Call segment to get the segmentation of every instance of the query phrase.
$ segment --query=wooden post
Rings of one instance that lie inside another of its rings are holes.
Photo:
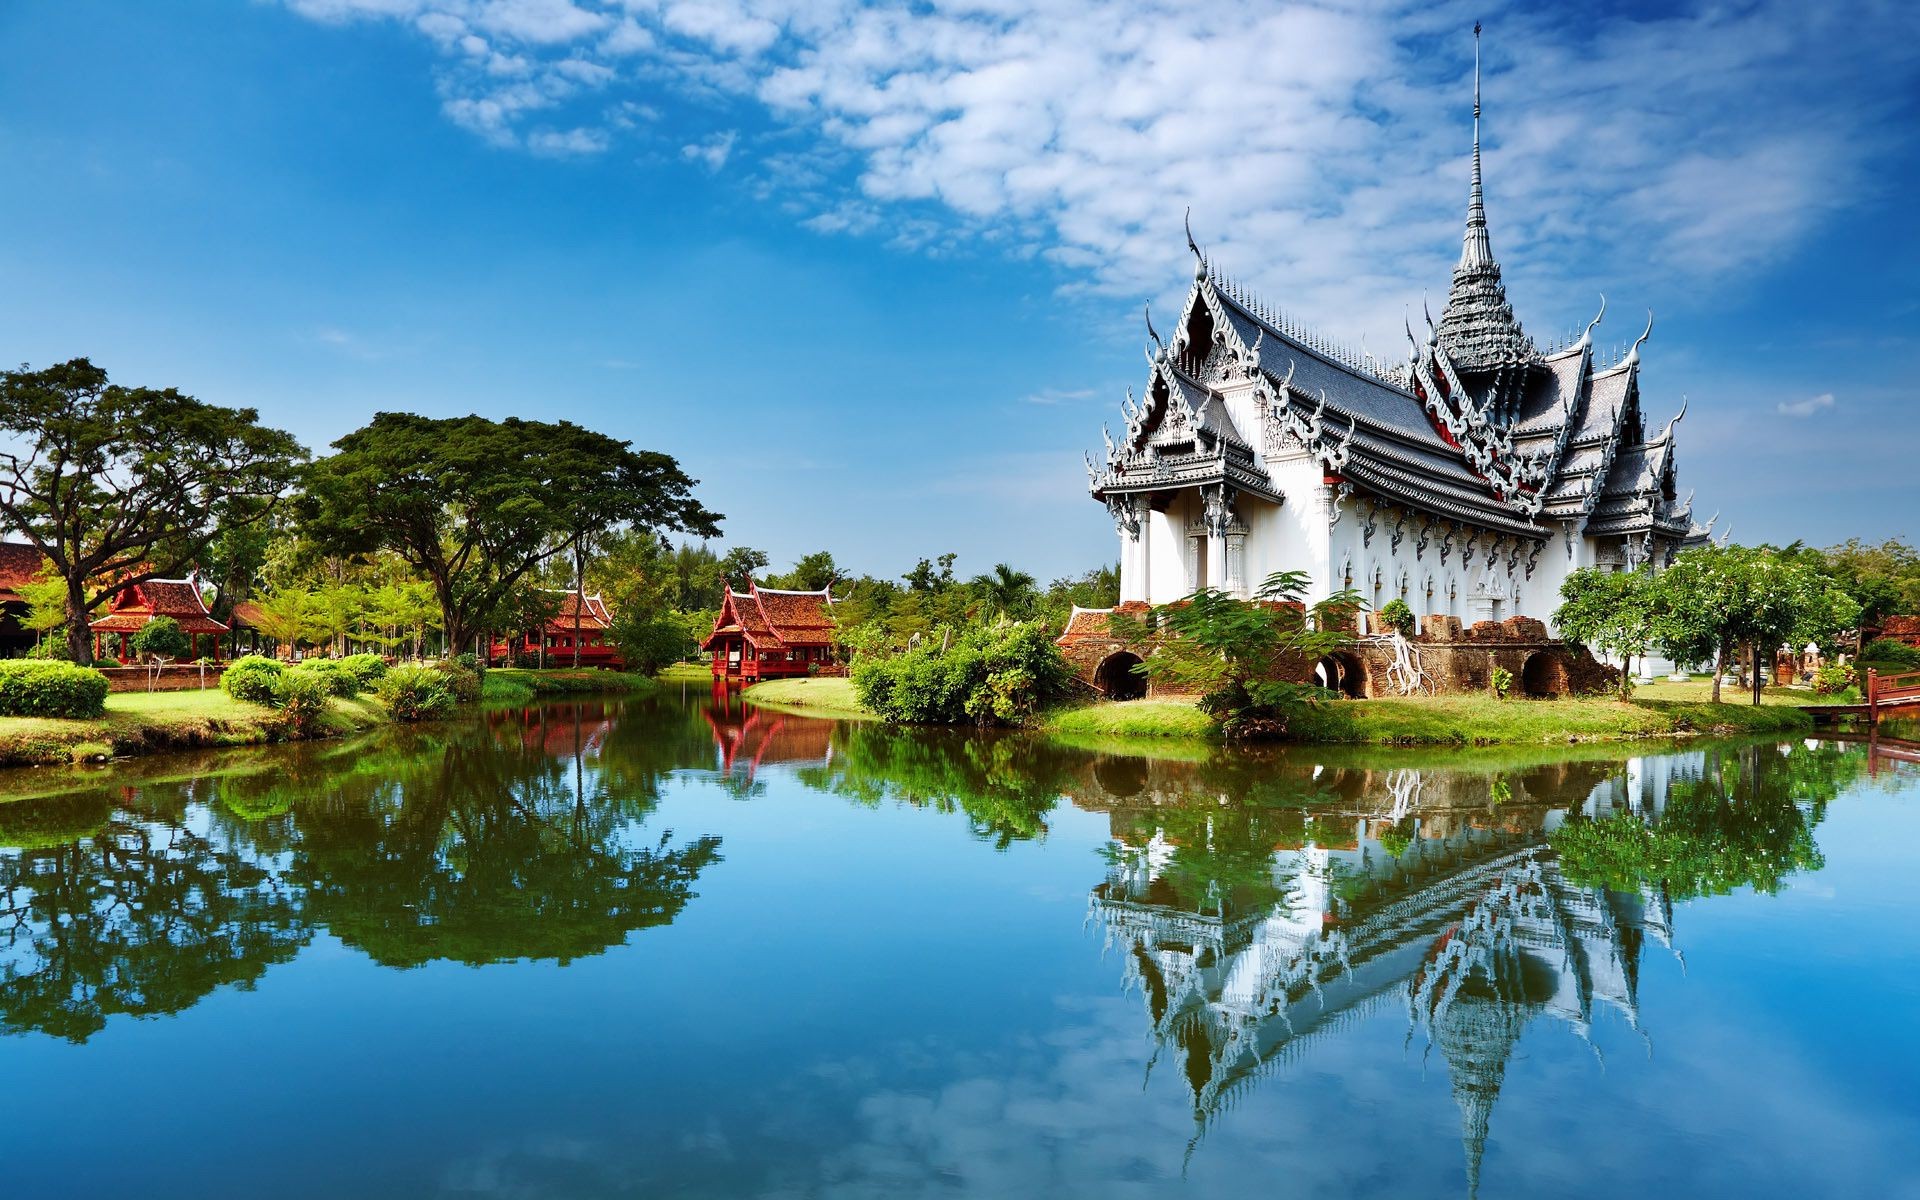
[[[1866,687],[1866,701],[1870,728],[1877,728],[1879,717],[1876,700],[1878,673],[1876,669],[1869,668],[1867,672]]]

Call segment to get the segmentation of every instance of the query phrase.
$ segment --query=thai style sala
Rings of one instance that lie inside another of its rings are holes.
[[[1603,357],[1593,341],[1607,304],[1578,337],[1559,347],[1540,347],[1524,332],[1507,299],[1489,235],[1480,153],[1480,76],[1476,41],[1471,181],[1462,248],[1442,315],[1417,338],[1408,322],[1406,358],[1398,366],[1344,350],[1307,331],[1227,278],[1188,236],[1196,274],[1169,342],[1154,332],[1144,397],[1123,404],[1124,431],[1107,435],[1104,464],[1087,463],[1091,495],[1106,506],[1119,532],[1123,602],[1167,603],[1204,586],[1244,595],[1277,570],[1307,571],[1315,598],[1351,586],[1372,609],[1401,598],[1416,612],[1480,621],[1523,615],[1551,619],[1563,577],[1577,568],[1663,567],[1683,548],[1706,543],[1714,523],[1695,524],[1691,499],[1676,492],[1676,429],[1686,406],[1663,424],[1649,425],[1640,388],[1641,351],[1652,331],[1651,314],[1626,353]]]
[[[150,621],[162,617],[173,618],[188,637],[190,647],[186,661],[195,661],[203,655],[218,660],[220,656],[220,637],[230,627],[214,618],[206,605],[198,577],[182,579],[150,579],[117,592],[108,603],[108,612],[90,623],[96,660],[112,657],[123,663],[132,661],[131,638]]]
[[[832,642],[836,627],[832,611],[833,601],[828,589],[801,591],[760,588],[750,579],[745,593],[727,588],[713,629],[701,646],[710,653],[712,674],[719,678],[749,680],[801,676],[836,670]]]
[[[617,648],[609,643],[612,617],[601,593],[585,594],[580,588],[541,590],[559,597],[558,610],[541,626],[495,642],[489,647],[494,665],[512,665],[516,660],[538,661],[543,657],[547,666],[571,666],[576,658],[582,667],[624,669],[624,662]]]

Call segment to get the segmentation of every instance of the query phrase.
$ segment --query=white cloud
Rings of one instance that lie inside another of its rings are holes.
[[[1834,408],[1837,401],[1832,393],[1823,393],[1807,399],[1793,402],[1780,402],[1777,406],[1777,411],[1783,415],[1796,418],[1807,418],[1823,410]]]
[[[737,132],[729,130],[712,136],[698,143],[682,146],[682,158],[702,164],[710,171],[716,172],[723,168],[731,155],[737,136]]]
[[[606,132],[596,129],[577,128],[564,131],[542,130],[528,136],[528,148],[536,154],[551,157],[576,157],[600,153],[608,148],[609,140]]]
[[[1089,388],[1070,389],[1058,388],[1045,388],[1030,393],[1023,398],[1024,403],[1039,406],[1056,406],[1078,402],[1092,398],[1095,394],[1094,390]]]
[[[1596,284],[1617,291],[1674,272],[1715,280],[1774,260],[1875,180],[1869,164],[1896,144],[1897,103],[1920,62],[1920,9],[1865,0],[1822,7],[1772,0],[1633,15],[1537,13],[1516,2],[1465,12],[1409,0],[1360,0],[1324,7],[1256,0],[985,0],[933,5],[891,0],[286,0],[296,11],[324,21],[396,19],[420,28],[442,48],[441,84],[449,117],[495,143],[541,149],[523,130],[595,90],[622,89],[619,99],[657,106],[670,95],[743,122],[763,119],[810,135],[815,157],[838,167],[802,190],[762,183],[799,222],[822,232],[880,236],[907,247],[995,244],[1009,253],[1042,255],[1100,293],[1163,294],[1185,280],[1180,212],[1192,206],[1196,233],[1223,262],[1287,309],[1333,315],[1344,333],[1392,331],[1419,286],[1444,287],[1464,205],[1472,19],[1487,19],[1486,164],[1495,248],[1514,278],[1557,299],[1541,333],[1586,315],[1558,309]],[[683,149],[686,160],[717,170],[736,148],[731,133]],[[619,127],[605,102],[565,123]],[[787,167],[767,162],[748,175],[783,175]]]

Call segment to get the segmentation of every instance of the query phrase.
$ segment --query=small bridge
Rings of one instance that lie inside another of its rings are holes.
[[[1920,671],[1884,675],[1870,668],[1866,673],[1863,702],[1859,704],[1809,706],[1806,710],[1820,724],[1829,724],[1848,717],[1865,717],[1869,726],[1877,726],[1883,718],[1894,716],[1920,717]]]

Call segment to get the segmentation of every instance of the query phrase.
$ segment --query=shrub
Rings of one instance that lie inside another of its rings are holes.
[[[1514,677],[1510,670],[1497,666],[1492,669],[1490,677],[1491,685],[1497,697],[1503,699],[1507,698],[1511,693],[1514,682]]]
[[[288,730],[296,736],[310,736],[319,730],[328,703],[329,679],[325,673],[308,670],[284,671],[274,687],[274,704],[283,712]]]
[[[377,654],[362,653],[348,656],[336,661],[341,670],[353,676],[362,691],[372,690],[389,669],[385,660]]]
[[[1813,688],[1818,695],[1834,695],[1845,691],[1854,685],[1856,678],[1854,669],[1851,665],[1829,664],[1820,668],[1814,673]]]
[[[131,637],[130,646],[138,659],[160,658],[172,661],[180,659],[189,652],[192,643],[174,619],[162,616],[151,619]]]
[[[308,659],[287,672],[285,678],[297,676],[317,680],[329,696],[353,697],[361,689],[358,676],[344,668],[340,660],[322,659]]]
[[[43,638],[26,651],[24,658],[38,660],[48,660],[69,661],[68,648],[63,634],[57,631]]]
[[[1378,610],[1377,616],[1383,625],[1398,632],[1406,637],[1414,636],[1416,628],[1416,618],[1411,608],[1401,599],[1396,598]]]
[[[482,696],[482,677],[472,655],[462,655],[452,660],[440,660],[428,668],[440,674],[453,701],[462,704],[476,703]]]
[[[276,704],[276,688],[286,668],[279,662],[266,656],[252,655],[234,660],[227,668],[221,679],[222,689],[235,699],[270,706]]]
[[[973,628],[960,634],[944,652],[934,643],[890,657],[863,656],[855,665],[852,680],[863,704],[879,715],[898,722],[950,724],[1017,724],[1066,694],[1072,676],[1048,629],[1040,621]]]
[[[1860,661],[1885,671],[1891,669],[1902,671],[1920,670],[1920,649],[1893,639],[1882,638],[1869,643],[1864,647],[1859,656]]]
[[[19,659],[0,661],[0,715],[89,719],[101,717],[108,690],[108,680],[99,671],[64,661]]]
[[[449,676],[446,671],[424,666],[401,666],[390,669],[378,683],[376,692],[396,720],[410,722],[443,716],[453,708],[454,698],[448,683]]]

